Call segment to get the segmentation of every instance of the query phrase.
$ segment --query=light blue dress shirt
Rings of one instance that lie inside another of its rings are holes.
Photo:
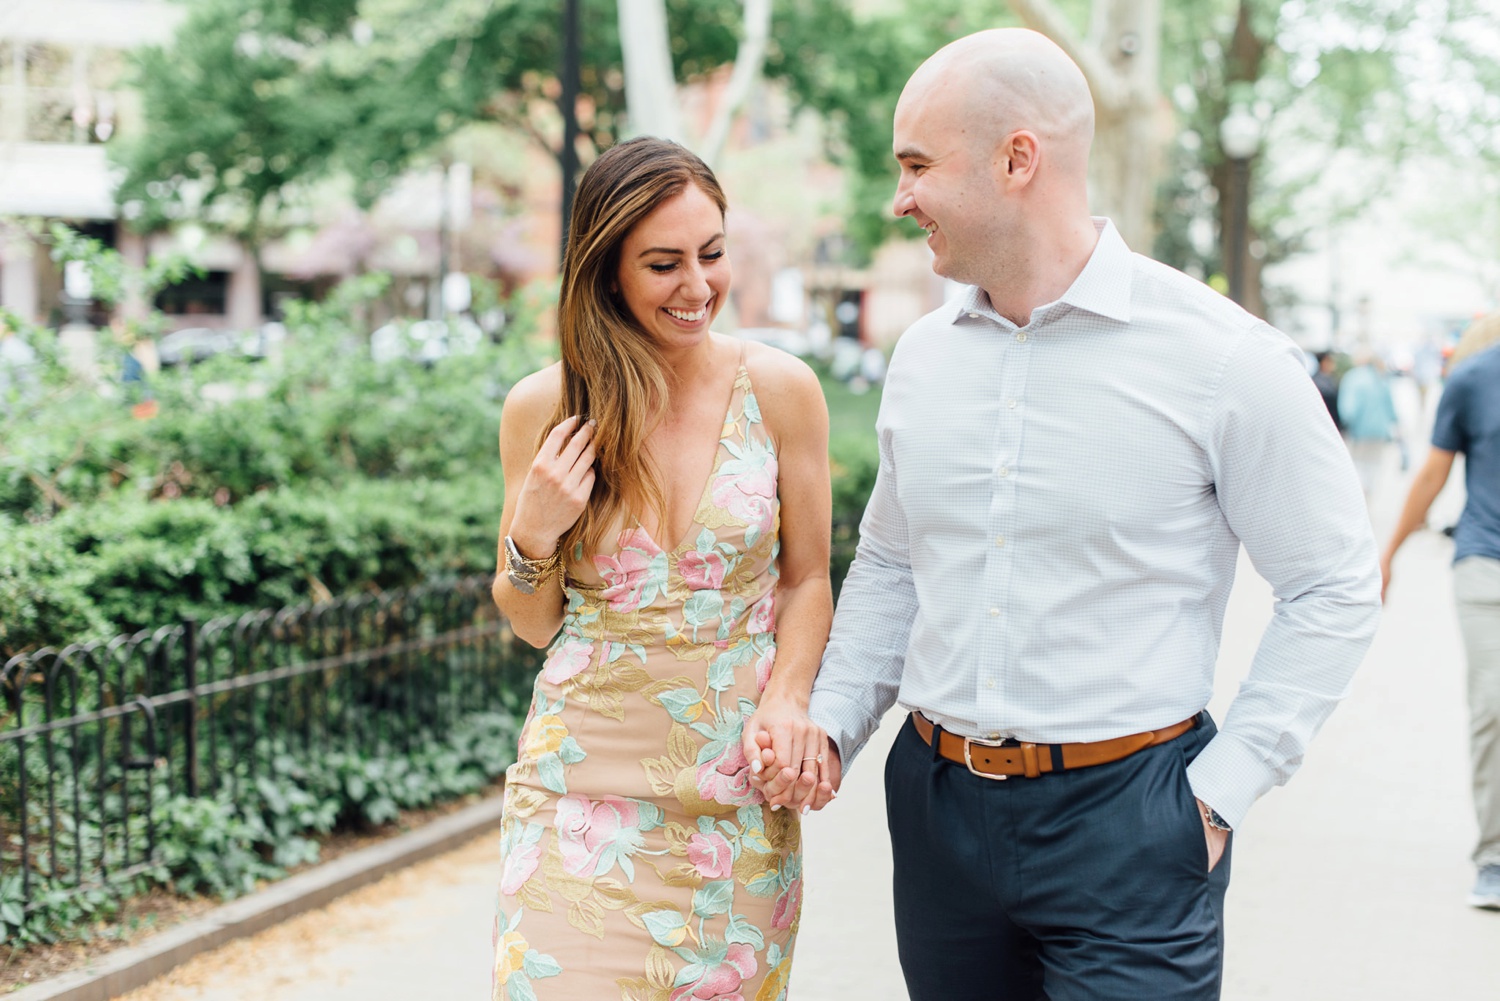
[[[1023,328],[999,316],[977,287],[915,323],[896,345],[877,421],[880,467],[811,702],[812,717],[830,732],[848,766],[894,701],[963,736],[1049,742],[1093,741],[1167,726],[1196,714],[1210,699],[1222,623],[1241,543],[1275,592],[1275,614],[1218,734],[1191,765],[1188,778],[1196,794],[1236,827],[1256,798],[1295,771],[1310,740],[1346,691],[1378,625],[1380,577],[1374,540],[1353,466],[1296,349],[1287,337],[1181,272],[1130,252],[1108,220],[1095,220],[1101,236],[1086,267],[1062,299],[1037,309]]]

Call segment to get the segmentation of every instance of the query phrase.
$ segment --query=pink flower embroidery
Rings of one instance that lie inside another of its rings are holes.
[[[802,879],[799,877],[792,880],[777,898],[774,904],[772,918],[772,927],[778,929],[788,929],[795,919],[800,909],[802,898]]]
[[[772,674],[776,652],[775,645],[767,647],[755,664],[755,672],[758,692],[764,694]]]
[[[739,740],[730,742],[718,758],[703,763],[698,766],[697,787],[701,800],[737,806],[749,805],[759,800],[759,794],[750,784],[750,769]]]
[[[636,528],[621,534],[618,553],[614,556],[596,555],[594,561],[597,570],[607,585],[600,593],[613,611],[630,612],[650,603],[665,586],[667,577],[667,556],[642,529]]]
[[[746,628],[748,634],[754,635],[774,632],[775,628],[775,591],[771,590],[751,608]]]
[[[671,1001],[685,1001],[690,998],[696,1001],[744,1001],[740,989],[743,982],[754,976],[758,968],[753,946],[742,943],[729,944],[726,958],[715,965],[706,967],[703,972],[694,982],[675,988],[670,995]]]
[[[731,874],[733,866],[732,846],[722,834],[714,832],[708,834],[698,833],[693,835],[688,843],[687,855],[699,874],[709,879],[719,879],[727,877]]]
[[[747,439],[740,448],[730,448],[737,456],[722,465],[713,487],[712,495],[715,505],[725,509],[748,526],[755,525],[762,534],[770,530],[774,518],[772,502],[776,495],[778,464],[775,456],[764,443],[753,439]]]
[[[500,892],[507,896],[514,896],[538,868],[541,854],[540,843],[522,841],[512,846],[505,856],[503,873],[500,883]]]
[[[561,797],[557,802],[555,824],[564,870],[572,875],[591,878],[603,875],[611,869],[622,852],[628,855],[640,838],[630,838],[629,833],[635,832],[639,822],[638,806],[635,801],[609,795],[594,803],[578,793]]]
[[[694,590],[721,590],[729,565],[727,559],[719,552],[710,551],[706,553],[692,552],[685,554],[679,561],[678,566],[681,574],[688,587]]]
[[[569,638],[565,640],[553,650],[547,659],[542,674],[544,680],[554,685],[559,684],[577,675],[589,667],[595,648],[592,643]]]

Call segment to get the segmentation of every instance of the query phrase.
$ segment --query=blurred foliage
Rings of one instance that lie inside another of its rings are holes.
[[[335,172],[352,178],[356,198],[367,206],[415,160],[439,155],[446,139],[471,122],[496,122],[519,130],[556,155],[562,130],[556,108],[561,16],[555,0],[189,0],[189,17],[171,46],[144,50],[136,60],[148,125],[144,135],[119,147],[127,175],[119,196],[129,218],[146,229],[189,216],[226,228],[254,242],[281,208],[300,205],[316,180]],[[1219,249],[1190,239],[1192,220],[1217,217],[1227,179],[1217,129],[1232,105],[1244,102],[1270,128],[1263,158],[1297,162],[1305,149],[1353,149],[1391,161],[1414,149],[1463,155],[1497,147],[1495,98],[1500,86],[1481,0],[1445,0],[1425,6],[1382,0],[1162,0],[1161,73],[1189,142],[1174,145],[1160,197],[1158,254],[1170,263],[1205,274],[1219,270]],[[777,2],[764,75],[784,85],[795,107],[821,116],[829,157],[849,168],[848,235],[857,260],[891,234],[916,235],[888,217],[895,173],[890,154],[892,112],[905,80],[923,58],[959,34],[1017,21],[1000,0],[933,0],[921,4],[873,5],[847,0]],[[1359,211],[1383,182],[1365,179],[1318,201],[1301,197],[1328,159],[1314,156],[1290,175],[1257,171],[1254,229],[1267,244],[1266,261],[1297,251],[1308,232]],[[599,150],[615,142],[625,118],[624,82],[615,3],[583,0],[581,125],[585,143]],[[733,61],[743,8],[734,0],[666,0],[671,48],[678,79],[691,80]],[[1111,0],[1056,0],[1055,9],[1084,36]],[[1436,59],[1451,69],[1442,88],[1420,86]],[[1248,29],[1248,45],[1235,34],[1241,20]]]
[[[1212,219],[1223,230],[1219,213],[1229,205],[1230,170],[1220,142],[1220,125],[1235,105],[1243,106],[1262,124],[1264,138],[1254,166],[1250,230],[1263,244],[1262,264],[1270,264],[1305,250],[1312,236],[1360,215],[1400,177],[1399,167],[1408,157],[1469,158],[1481,147],[1500,153],[1500,76],[1487,46],[1497,42],[1495,19],[1473,0],[1449,0],[1424,6],[1381,0],[1206,0],[1192,3],[1170,0],[1163,5],[1162,87],[1173,97],[1179,128],[1159,194],[1157,259],[1205,276],[1222,270],[1222,241],[1204,247],[1189,232],[1195,219]],[[1432,78],[1432,65],[1447,65],[1443,81]],[[1369,164],[1371,169],[1348,169],[1351,163]],[[1347,169],[1329,172],[1335,162]]]
[[[407,586],[431,574],[492,570],[501,491],[496,445],[501,402],[510,385],[548,361],[553,348],[529,336],[534,307],[513,308],[505,339],[429,364],[373,361],[354,317],[384,286],[383,276],[366,276],[344,285],[321,304],[292,303],[287,312],[288,341],[279,356],[259,361],[232,355],[163,371],[150,381],[155,416],[137,417],[112,378],[93,384],[61,365],[50,332],[8,320],[44,360],[9,389],[0,414],[0,655],[159,625],[191,612],[204,617],[295,603],[354,590]]]
[[[126,172],[115,194],[125,219],[146,232],[180,219],[196,219],[226,230],[256,249],[275,226],[279,210],[296,204],[299,183],[321,176],[328,168],[349,121],[347,85],[307,56],[340,23],[339,12],[354,5],[334,0],[193,0],[171,46],[146,46],[132,53],[145,116],[145,132],[111,144],[110,151]]]
[[[552,360],[556,347],[530,334],[548,296],[523,293],[507,304],[506,339],[431,363],[374,361],[356,319],[364,305],[382,293],[385,277],[369,275],[344,283],[322,302],[288,304],[288,339],[280,355],[260,361],[230,355],[165,370],[150,381],[156,415],[138,419],[112,379],[91,385],[56,361],[49,331],[20,327],[22,336],[51,360],[44,370],[16,388],[0,419],[0,660],[26,650],[170,624],[189,612],[202,619],[366,590],[401,588],[435,575],[491,572],[503,490],[497,453],[499,411],[510,385]],[[831,383],[828,396],[835,415],[836,520],[847,525],[845,567],[874,470],[873,419],[877,395],[856,396]],[[104,251],[62,241],[92,262],[114,266]],[[121,282],[140,282],[143,275],[126,273]]]

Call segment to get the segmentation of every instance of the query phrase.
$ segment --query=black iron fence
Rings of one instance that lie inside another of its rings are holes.
[[[339,750],[397,753],[440,735],[461,718],[480,712],[523,712],[538,653],[515,640],[490,599],[488,576],[436,582],[413,589],[198,623],[190,621],[112,640],[43,650],[11,658],[0,672],[0,881],[21,892],[7,895],[29,908],[40,891],[67,891],[112,884],[157,867],[159,806],[177,796],[239,796],[242,788],[289,761]]]

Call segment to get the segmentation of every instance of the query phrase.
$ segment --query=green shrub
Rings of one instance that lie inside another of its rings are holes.
[[[16,652],[65,643],[75,637],[100,637],[112,631],[108,620],[94,600],[89,588],[90,577],[86,561],[67,545],[55,530],[45,527],[21,526],[0,517],[0,663]]]

